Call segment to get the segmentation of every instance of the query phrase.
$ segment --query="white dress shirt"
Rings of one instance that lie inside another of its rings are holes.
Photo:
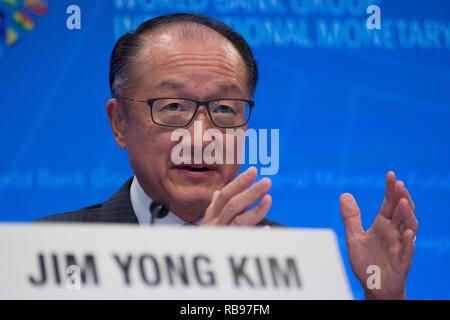
[[[136,215],[140,225],[149,225],[151,222],[151,214],[149,208],[152,200],[146,193],[142,188],[137,179],[134,175],[130,190],[130,196],[133,209]],[[190,223],[185,221],[180,218],[175,214],[173,212],[169,212],[164,218],[156,219],[154,221],[154,225],[177,225],[182,226]],[[195,224],[200,224],[202,219],[201,219],[197,221],[196,220]]]

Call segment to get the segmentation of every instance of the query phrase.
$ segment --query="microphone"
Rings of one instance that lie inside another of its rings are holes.
[[[169,209],[168,205],[161,201],[153,201],[150,205],[149,210],[151,214],[151,225],[153,225],[155,221],[155,219],[161,219],[165,217],[169,213]]]

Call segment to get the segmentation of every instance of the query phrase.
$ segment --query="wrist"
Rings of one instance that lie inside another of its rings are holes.
[[[405,290],[400,293],[396,294],[388,293],[387,294],[381,290],[377,289],[374,289],[370,290],[366,290],[365,293],[365,299],[368,300],[406,300],[406,292]]]

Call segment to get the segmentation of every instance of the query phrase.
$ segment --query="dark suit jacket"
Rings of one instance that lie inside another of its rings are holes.
[[[37,220],[37,222],[65,222],[88,223],[139,223],[131,203],[130,192],[131,183],[133,178],[130,178],[120,189],[117,193],[113,195],[110,199],[103,203],[90,206],[76,211],[48,216]],[[276,223],[265,219],[257,225],[262,226],[266,225],[275,226],[280,226]]]

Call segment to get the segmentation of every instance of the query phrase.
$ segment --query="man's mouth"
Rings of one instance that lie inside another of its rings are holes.
[[[181,164],[183,165],[176,166],[176,168],[181,169],[187,170],[195,172],[203,172],[213,170],[215,170],[215,167],[211,165],[203,164]]]
[[[195,165],[184,165],[180,168],[187,170],[195,172],[204,172],[210,170],[210,168],[206,166],[200,165],[199,166]]]
[[[207,177],[215,171],[215,167],[211,165],[203,164],[185,164],[187,165],[183,165],[175,166],[175,169],[177,169],[181,171],[191,177],[199,178],[203,178]]]

